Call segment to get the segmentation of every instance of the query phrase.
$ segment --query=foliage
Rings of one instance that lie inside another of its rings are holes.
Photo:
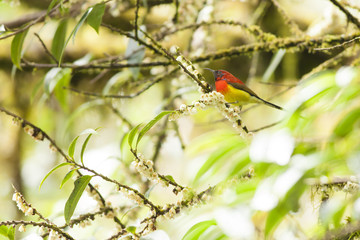
[[[347,1],[330,0],[324,4],[331,9],[320,19],[308,19],[308,14],[294,17],[296,11],[284,1],[251,1],[244,3],[220,1],[78,1],[54,0],[36,14],[9,20],[0,18],[0,42],[8,52],[0,69],[0,112],[0,129],[9,140],[1,141],[0,151],[9,152],[14,148],[10,163],[14,165],[14,182],[7,177],[2,185],[14,187],[13,199],[24,216],[24,220],[17,220],[14,214],[1,214],[0,239],[16,239],[15,234],[34,227],[38,232],[27,231],[24,235],[36,234],[51,239],[205,239],[356,239],[360,231],[359,165],[360,105],[359,49],[358,44],[359,35],[358,6]],[[228,70],[239,76],[249,76],[245,82],[260,96],[280,104],[285,110],[281,111],[257,105],[238,107],[225,101],[221,94],[213,91],[212,76],[201,75],[205,67]],[[5,114],[36,141],[45,141],[56,154],[47,156],[45,150],[1,122]],[[16,6],[0,2],[0,14],[9,9],[30,10],[24,5]],[[37,179],[37,174],[43,177],[36,182],[42,192],[33,191],[34,187],[23,183],[30,179]],[[237,12],[247,12],[239,18]],[[4,202],[10,206],[7,196]]]

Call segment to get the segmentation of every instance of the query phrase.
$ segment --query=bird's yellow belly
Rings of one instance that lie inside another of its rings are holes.
[[[254,103],[258,102],[256,98],[252,96],[248,93],[244,91],[241,91],[230,86],[229,86],[227,90],[226,94],[224,94],[225,100],[229,103],[235,104],[238,105],[242,105],[250,103]]]

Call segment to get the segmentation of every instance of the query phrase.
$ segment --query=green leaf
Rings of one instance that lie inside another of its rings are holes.
[[[71,157],[73,159],[74,154],[77,141],[79,137],[78,135],[76,138],[74,138],[69,147],[68,152],[69,157]]]
[[[64,50],[65,46],[65,42],[67,29],[67,22],[69,22],[65,19],[60,22],[54,35],[54,37],[52,43],[51,51],[55,58],[58,60],[60,59],[61,55]]]
[[[82,146],[80,158],[81,158],[81,162],[83,166],[84,165],[83,160],[83,156],[87,145],[90,139],[93,134],[97,134],[97,132],[96,132],[99,128],[94,129],[96,130],[90,129],[88,129],[84,131],[80,134],[83,135],[81,134],[85,134],[84,132],[86,131],[86,133],[88,132],[90,133],[86,139],[85,140]]]
[[[64,68],[66,69],[62,69],[61,74],[57,83],[55,86],[54,91],[56,98],[64,110],[68,110],[70,104],[68,104],[67,99],[68,91],[64,90],[64,87],[68,87],[70,83],[71,79],[71,75],[72,71],[70,68]]]
[[[69,117],[67,117],[65,124],[64,133],[66,133],[73,122],[79,118],[79,116],[81,116],[85,114],[85,110],[86,111],[94,107],[101,106],[105,104],[105,101],[102,99],[97,99],[95,100],[86,102],[78,107],[75,111],[73,111]]]
[[[138,145],[138,144],[144,135],[160,120],[166,115],[167,115],[174,112],[175,111],[164,111],[159,114],[152,120],[142,128],[142,129],[139,133],[136,144],[136,149]]]
[[[14,240],[15,238],[15,231],[14,227],[8,226],[10,227],[6,226],[0,226],[0,235],[2,235],[6,237],[6,238],[10,240]]]
[[[129,232],[135,234],[136,232],[136,227],[134,226],[129,226],[125,229]]]
[[[62,181],[60,185],[60,190],[66,182],[73,176],[74,172],[78,170],[79,169],[81,168],[76,168],[71,170],[65,175],[65,176]]]
[[[49,13],[52,8],[56,5],[59,0],[52,0],[47,10],[47,15]]]
[[[39,189],[41,189],[42,185],[44,182],[50,175],[52,173],[59,168],[60,168],[67,165],[73,165],[72,163],[64,162],[66,163],[62,163],[56,166],[50,170],[47,174],[42,180],[40,184]]]
[[[53,91],[60,87],[61,91],[63,91],[62,87],[69,84],[70,79],[72,70],[67,68],[51,68],[47,73],[44,78],[44,90],[45,92],[48,96],[53,93]],[[59,89],[57,89],[57,93],[59,96]]]
[[[207,160],[202,166],[197,173],[194,179],[195,184],[205,173],[209,171],[212,166],[217,162],[223,159],[225,159],[232,155],[233,153],[238,151],[239,149],[235,146],[231,144],[226,145],[228,146],[223,146],[223,147],[217,150],[213,153],[210,156]]]
[[[20,65],[22,53],[23,44],[28,31],[29,30],[26,30],[16,35],[15,36],[12,41],[11,46],[11,59],[13,63],[18,69],[22,70],[22,69]]]
[[[72,37],[73,39],[73,43],[75,40],[76,34],[85,21],[92,10],[93,9],[92,7],[88,9],[87,10],[82,16],[79,21],[76,25],[66,41],[64,47],[61,52],[60,56],[58,60],[59,62],[59,67],[61,64],[62,56],[63,56],[65,49],[69,42]]]
[[[166,175],[165,178],[173,182],[175,182],[174,178],[170,175]]]
[[[128,143],[131,149],[133,149],[133,146],[132,148],[134,138],[137,133],[139,129],[142,124],[138,124],[137,126],[132,129],[129,133],[128,138]]]
[[[210,227],[217,224],[215,220],[209,220],[207,221],[199,222],[190,228],[183,237],[182,240],[196,240]]]
[[[99,33],[99,28],[102,21],[102,19],[105,9],[105,3],[99,3],[94,6],[87,19],[87,23],[98,33]]]
[[[346,116],[342,118],[335,128],[334,132],[336,136],[341,137],[343,137],[353,131],[355,125],[359,122],[360,118],[360,108],[357,108],[346,114]]]
[[[304,178],[301,178],[287,193],[283,199],[281,201],[275,208],[271,210],[267,218],[265,228],[265,237],[268,237],[275,229],[281,222],[283,219],[284,221],[284,216],[290,212],[291,211],[295,212],[298,210],[299,206],[299,200],[303,193],[305,192],[306,188],[306,184],[302,183]]]
[[[120,144],[120,148],[121,158],[124,159],[124,155],[126,150],[125,148],[126,144],[128,141],[129,132],[127,132],[122,138]]]
[[[89,183],[92,177],[93,176],[85,175],[80,177],[75,181],[74,186],[74,188],[72,192],[65,205],[64,211],[64,215],[66,223],[68,224],[74,212],[79,200],[83,193],[86,187]]]

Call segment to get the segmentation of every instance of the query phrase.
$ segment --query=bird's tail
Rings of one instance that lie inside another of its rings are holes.
[[[281,110],[283,110],[283,108],[279,106],[265,100],[261,99],[263,103],[271,107]]]

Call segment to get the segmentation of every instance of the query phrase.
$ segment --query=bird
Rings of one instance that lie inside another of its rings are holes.
[[[216,91],[222,93],[225,99],[229,104],[233,104],[237,105],[241,107],[246,104],[253,103],[260,103],[283,111],[283,108],[279,106],[265,100],[261,98],[253,91],[248,87],[239,79],[233,75],[229,72],[224,70],[215,70],[208,68],[203,68],[210,71],[214,74]]]

